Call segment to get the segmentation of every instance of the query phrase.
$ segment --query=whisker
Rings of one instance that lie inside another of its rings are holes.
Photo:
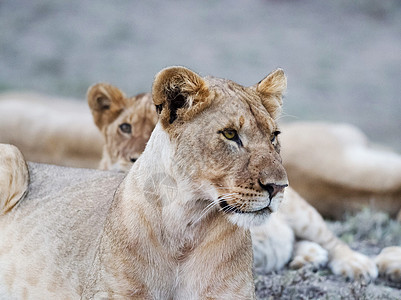
[[[235,211],[236,207],[231,206],[227,209],[226,207],[218,209],[220,210],[218,211],[224,211],[225,213],[229,213],[233,211]]]
[[[213,201],[206,206],[202,211],[201,214],[201,216],[202,218],[204,214],[214,206],[217,205],[222,201],[224,201],[219,199],[218,200],[217,202]]]
[[[211,202],[205,209],[203,209],[200,216],[193,224],[195,224],[199,222],[213,207],[219,204],[219,202],[213,202],[215,201]]]
[[[247,203],[248,202],[244,201],[239,208],[241,211],[244,207],[244,205],[245,207]]]
[[[224,207],[220,208],[219,211],[223,211],[227,213],[234,211],[236,208],[237,207],[231,206],[227,209],[228,208]]]
[[[200,217],[192,224],[195,224],[201,220],[211,209],[219,204],[224,201],[228,200],[235,199],[234,195],[239,194],[237,193],[228,193],[220,196],[219,197],[217,200],[218,201],[214,201],[207,205],[202,211]]]
[[[279,117],[278,117],[276,121],[277,121],[284,118],[289,118],[298,119],[300,118],[294,115],[289,114],[283,111]]]

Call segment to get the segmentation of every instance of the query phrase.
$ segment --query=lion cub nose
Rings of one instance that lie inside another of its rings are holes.
[[[137,159],[138,158],[130,158],[130,161],[133,163],[135,163]]]
[[[259,179],[259,185],[265,190],[269,193],[269,198],[271,199],[278,193],[284,190],[284,188],[288,186],[288,184],[286,184],[280,185],[271,183],[263,184]]]

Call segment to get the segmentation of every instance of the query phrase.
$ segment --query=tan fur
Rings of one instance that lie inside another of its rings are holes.
[[[277,118],[281,114],[282,102],[282,98],[281,96],[286,89],[287,85],[286,80],[275,80],[274,82],[270,79],[275,78],[284,78],[285,76],[283,70],[277,69],[265,80],[256,86],[257,91],[266,96],[262,100],[264,105],[268,110],[270,114],[273,118]]]
[[[95,123],[104,137],[105,142],[102,159],[99,165],[100,169],[108,170],[113,169],[129,169],[133,161],[135,161],[143,151],[158,119],[156,114],[154,105],[150,94],[142,94],[134,97],[128,98],[118,88],[106,83],[100,83],[93,86],[88,89],[87,98],[93,117]],[[131,127],[130,132],[124,132],[120,127],[121,125]]]
[[[214,78],[201,78],[187,69],[175,67],[163,71],[156,76],[154,90],[177,83],[174,97],[166,90],[155,97],[155,102],[163,105],[160,121],[153,132],[145,150],[115,192],[123,175],[101,171],[82,170],[30,164],[31,182],[28,195],[12,210],[0,217],[0,298],[95,299],[255,299],[252,271],[252,247],[249,227],[263,222],[280,204],[287,178],[277,150],[279,144],[271,138],[277,125],[261,102],[264,96],[252,88],[242,88],[242,93],[232,92],[239,87],[235,83]],[[224,137],[221,131],[229,128],[237,130],[242,144]],[[197,98],[192,93],[199,84],[209,90],[205,99],[191,100]],[[190,81],[175,81],[176,75]],[[174,104],[177,95],[184,101]],[[176,117],[172,117],[176,108],[180,110]],[[272,83],[282,78],[268,78]],[[162,112],[168,106],[169,114]]]
[[[3,144],[0,144],[0,216],[11,210],[25,194],[28,188],[29,175],[25,160],[21,152],[15,146]]]

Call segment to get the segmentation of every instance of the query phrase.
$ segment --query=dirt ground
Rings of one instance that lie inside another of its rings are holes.
[[[306,268],[297,271],[291,270],[284,270],[271,274],[257,274],[256,281],[256,290],[258,299],[321,299],[339,300],[352,299],[358,300],[363,299],[369,300],[376,299],[401,299],[401,285],[392,283],[383,279],[379,279],[372,283],[360,282],[361,281],[346,282],[343,278],[330,274],[328,270],[316,271]]]
[[[333,275],[328,268],[319,269],[317,270],[310,267],[306,267],[299,270],[292,270],[288,268],[274,273],[266,274],[261,270],[256,270],[256,288],[258,299],[354,299],[401,299],[401,283],[392,282],[384,278],[380,277],[373,282],[353,281],[348,281],[342,277]],[[352,248],[370,256],[378,254],[383,247],[394,245],[401,245],[401,225],[388,217],[386,214],[372,211],[367,209],[353,216],[348,216],[342,221],[328,222],[330,228],[343,240],[349,244]]]

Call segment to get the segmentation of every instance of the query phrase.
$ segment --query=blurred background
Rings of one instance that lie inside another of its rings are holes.
[[[150,91],[154,75],[162,68],[172,65],[183,65],[203,75],[212,75],[233,80],[243,85],[254,85],[276,67],[284,68],[288,77],[288,90],[285,100],[283,121],[320,120],[351,123],[359,127],[373,140],[401,152],[401,1],[397,0],[304,0],[193,1],[162,1],[98,0],[94,1],[74,0],[0,0],[0,92],[13,91],[34,91],[52,95],[73,97],[84,102],[87,88],[94,83],[102,81],[117,85],[129,95]]]

